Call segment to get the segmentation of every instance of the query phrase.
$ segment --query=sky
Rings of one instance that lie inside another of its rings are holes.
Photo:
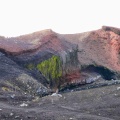
[[[17,36],[34,32],[46,29],[51,29],[56,32],[64,34],[68,33],[68,34],[85,32],[88,31],[99,29],[104,25],[112,26],[120,28],[120,0],[0,0],[0,36],[4,36],[8,37]]]

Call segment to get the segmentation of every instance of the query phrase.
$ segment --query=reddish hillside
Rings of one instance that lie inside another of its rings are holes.
[[[120,29],[115,28],[111,27],[104,26],[102,29],[97,30],[89,32],[79,34],[67,35],[63,35],[66,39],[66,40],[70,42],[78,45],[79,53],[78,52],[79,61],[81,65],[92,65],[103,66],[111,70],[118,72],[120,72],[120,39],[119,32],[120,34]]]
[[[0,49],[5,51],[9,54],[16,55],[16,54],[18,55],[25,52],[33,51],[37,50],[40,46],[46,42],[48,41],[43,41],[44,37],[49,35],[51,37],[53,34],[54,33],[50,30],[45,30],[43,31],[37,32],[30,34],[17,37],[6,38],[2,37],[0,39]]]

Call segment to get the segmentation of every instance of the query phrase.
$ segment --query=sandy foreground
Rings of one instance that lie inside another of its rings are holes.
[[[29,100],[15,99],[16,96],[12,96],[13,98],[9,100],[1,98],[0,101],[0,120],[120,120],[120,84],[116,85],[114,85],[97,88],[73,92],[68,92],[66,93],[49,95],[42,98],[35,97],[33,100]]]

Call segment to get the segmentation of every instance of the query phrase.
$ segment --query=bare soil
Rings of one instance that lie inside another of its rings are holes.
[[[17,96],[14,96],[13,99],[4,99],[0,98],[0,120],[120,120],[120,84],[116,84],[118,85],[114,85],[97,88],[90,89],[86,90],[69,92],[55,95],[56,96],[49,95],[42,98],[35,97],[32,100],[22,99],[22,96],[18,98]]]

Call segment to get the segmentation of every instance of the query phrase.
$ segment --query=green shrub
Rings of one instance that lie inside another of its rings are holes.
[[[52,56],[51,58],[42,62],[37,65],[37,69],[42,72],[42,73],[48,80],[52,80],[51,79],[53,80],[58,79],[62,76],[62,66],[61,62],[60,57],[56,56]]]

